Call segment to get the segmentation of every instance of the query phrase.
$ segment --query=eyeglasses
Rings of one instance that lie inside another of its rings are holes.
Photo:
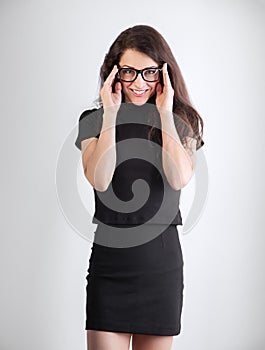
[[[123,68],[119,67],[118,70],[118,78],[122,81],[127,82],[131,82],[135,81],[138,76],[139,72],[140,73],[143,79],[148,82],[154,82],[158,81],[160,77],[160,73],[163,69],[158,67],[154,68],[145,68],[141,70],[137,70],[137,69],[129,67],[125,67]]]

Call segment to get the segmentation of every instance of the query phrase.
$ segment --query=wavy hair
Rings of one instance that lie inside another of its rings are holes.
[[[118,65],[121,58],[126,49],[134,49],[147,55],[160,65],[167,62],[168,68],[168,72],[172,86],[174,90],[173,107],[174,122],[182,142],[186,143],[185,137],[187,134],[187,125],[197,140],[197,149],[201,147],[204,143],[202,139],[204,123],[200,115],[192,105],[181,71],[168,44],[161,34],[151,26],[145,25],[136,25],[121,32],[111,46],[105,57],[102,65],[100,69],[100,90],[114,65]],[[149,139],[153,137],[161,140],[161,131],[152,126],[149,133]],[[155,98],[151,98],[149,103],[155,103]],[[97,100],[102,103],[100,95]],[[181,118],[181,123],[178,122],[177,118]]]

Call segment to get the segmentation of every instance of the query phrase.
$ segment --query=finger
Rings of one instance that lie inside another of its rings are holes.
[[[110,86],[112,85],[113,81],[114,80],[116,75],[118,71],[118,69],[116,65],[115,64],[112,70],[105,81],[105,83],[109,85]]]
[[[112,70],[106,79],[104,83],[104,85],[108,87],[110,89],[111,89],[116,75],[118,70],[116,66],[114,66]]]
[[[121,89],[122,91],[122,86],[120,82],[117,82],[115,85],[115,91],[116,93],[120,93]]]
[[[159,96],[162,92],[162,86],[159,82],[156,87],[156,91]]]
[[[168,67],[167,63],[164,63],[162,70],[163,72],[163,77],[165,88],[171,87],[171,84],[168,72]]]

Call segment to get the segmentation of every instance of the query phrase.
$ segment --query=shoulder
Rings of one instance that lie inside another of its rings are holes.
[[[82,112],[79,118],[79,121],[84,120],[82,119],[89,117],[90,115],[91,119],[93,117],[97,117],[102,116],[103,112],[103,107],[93,107],[88,109],[87,109]]]
[[[82,112],[79,118],[79,121],[83,120],[84,118],[87,119],[85,118],[90,117],[93,118],[91,117],[97,118],[102,116],[103,112],[103,108],[94,108],[90,109],[87,109]]]

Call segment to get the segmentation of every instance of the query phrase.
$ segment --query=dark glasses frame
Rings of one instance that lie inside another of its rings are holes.
[[[157,69],[160,73],[162,70],[162,68],[160,67],[148,67],[141,70],[136,69],[131,67],[120,67],[118,64],[117,68],[118,67],[117,77],[122,81],[127,82],[132,82],[136,80],[140,73],[143,79],[144,80],[148,82],[154,82],[159,81],[159,78],[155,80],[150,81],[150,80],[145,79],[144,75],[144,71],[150,70],[153,69]],[[129,81],[127,80],[122,79],[120,76],[120,71],[125,70],[127,69],[130,69],[136,72],[136,74],[135,78]]]

